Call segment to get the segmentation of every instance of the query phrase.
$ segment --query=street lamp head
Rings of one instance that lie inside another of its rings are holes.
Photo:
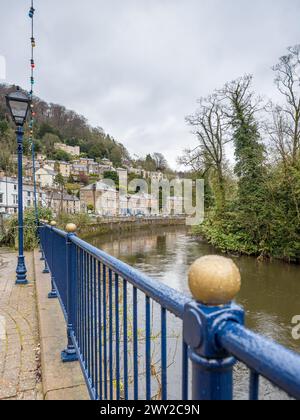
[[[28,112],[30,101],[29,97],[24,93],[19,90],[19,88],[18,87],[17,91],[6,95],[6,100],[7,106],[11,114],[13,120],[18,127],[22,127],[24,124],[26,120]]]

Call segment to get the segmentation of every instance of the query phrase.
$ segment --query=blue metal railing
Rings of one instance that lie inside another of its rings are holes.
[[[148,277],[124,263],[83,241],[72,232],[67,233],[43,223],[40,228],[40,241],[43,254],[51,273],[52,289],[49,297],[57,296],[60,300],[67,324],[68,346],[61,356],[64,362],[79,360],[91,398],[97,400],[159,399],[166,400],[172,396],[181,381],[181,392],[175,398],[185,400],[232,400],[234,395],[234,367],[237,361],[241,362],[250,370],[249,397],[252,401],[260,398],[260,377],[265,378],[293,398],[300,399],[300,356],[275,343],[244,328],[244,310],[233,303],[219,307],[205,306]],[[182,332],[182,343],[174,362],[170,364],[170,349],[174,344],[174,338],[169,334],[172,329]]]

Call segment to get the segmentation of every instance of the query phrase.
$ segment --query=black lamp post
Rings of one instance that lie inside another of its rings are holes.
[[[24,250],[24,237],[23,214],[23,181],[22,177],[23,143],[23,137],[24,133],[23,128],[27,117],[30,101],[28,96],[17,88],[17,91],[6,96],[6,101],[13,120],[17,127],[16,134],[17,134],[18,154],[18,226],[19,251],[17,268],[16,272],[17,276],[16,284],[25,285],[28,283],[27,276],[27,271],[25,263]]]

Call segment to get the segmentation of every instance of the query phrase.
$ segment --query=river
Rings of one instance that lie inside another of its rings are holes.
[[[245,308],[248,327],[300,353],[300,343],[292,339],[292,318],[300,313],[300,266],[286,264],[280,261],[266,262],[258,262],[254,257],[232,257],[240,269],[242,277],[242,289],[236,301]],[[87,238],[89,242],[110,254],[133,266],[148,275],[185,294],[190,294],[187,282],[187,275],[190,265],[198,258],[205,255],[218,254],[216,250],[208,244],[189,235],[184,227],[180,228],[162,228],[150,231],[139,231],[132,233],[113,234]],[[268,398],[268,396],[282,398],[281,394],[265,386],[263,397]],[[245,382],[244,389],[248,388]]]

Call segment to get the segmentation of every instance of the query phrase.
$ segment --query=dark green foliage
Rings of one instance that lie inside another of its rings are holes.
[[[34,102],[36,113],[36,125],[35,130],[36,152],[44,153],[49,159],[64,160],[68,161],[70,157],[55,150],[54,143],[64,143],[71,146],[80,146],[81,150],[87,157],[97,159],[109,158],[115,166],[120,166],[124,159],[129,159],[129,155],[124,146],[108,135],[100,128],[92,128],[84,117],[57,104],[49,104],[35,97]],[[0,85],[0,142],[4,144],[3,135],[7,130],[8,125],[4,117],[6,112],[5,99],[5,95],[15,88],[5,85]],[[26,143],[26,137],[29,137],[26,132],[25,139],[25,155],[30,153],[29,144]],[[14,130],[11,131],[11,139],[14,140]],[[9,151],[14,154],[16,146]],[[12,129],[13,125],[10,123]]]
[[[205,194],[206,202],[206,221],[195,230],[205,236],[214,246],[224,252],[239,253],[263,257],[284,259],[289,262],[300,262],[300,158],[299,153],[295,159],[285,159],[277,153],[275,161],[270,162],[267,157],[271,150],[264,146],[261,139],[262,132],[257,120],[257,106],[253,95],[250,90],[252,78],[247,76],[227,85],[223,92],[224,97],[228,100],[227,115],[231,127],[236,161],[234,170],[235,176],[227,186],[226,197],[226,204],[220,212],[215,201],[215,186],[211,189],[211,177],[207,177]],[[274,136],[275,129],[273,127],[272,132]],[[279,144],[280,137],[276,144]]]
[[[38,244],[37,235],[36,218],[34,209],[27,209],[24,213],[24,247],[25,251],[30,251],[37,247]],[[6,246],[13,247],[17,249],[18,245],[18,216],[14,215],[8,219],[5,223],[4,234],[0,242],[0,246]],[[50,209],[46,208],[39,208],[38,211],[40,219],[47,220],[52,220],[52,213]]]
[[[265,237],[265,198],[266,194],[265,181],[265,150],[261,142],[258,126],[253,114],[253,98],[248,92],[250,80],[246,79],[236,82],[236,85],[232,84],[232,89],[230,92],[230,96],[232,111],[231,123],[233,127],[233,134],[236,162],[235,169],[235,173],[238,178],[238,193],[235,205],[235,209],[237,213],[237,219],[236,224],[243,233],[246,241],[259,248]]]
[[[149,154],[146,157],[145,161],[143,165],[144,169],[148,171],[155,171],[156,169],[156,163],[153,157]]]
[[[66,152],[62,150],[56,150],[50,157],[50,159],[58,161],[70,162],[72,160],[72,156],[71,156]]]
[[[60,187],[64,187],[66,183],[64,178],[61,173],[58,173],[56,176],[54,181],[56,185]]]
[[[111,180],[114,182],[117,189],[119,188],[119,177],[117,172],[113,171],[105,171],[103,175],[104,179]]]
[[[9,126],[6,120],[2,119],[0,119],[0,135],[4,135],[8,130]]]

